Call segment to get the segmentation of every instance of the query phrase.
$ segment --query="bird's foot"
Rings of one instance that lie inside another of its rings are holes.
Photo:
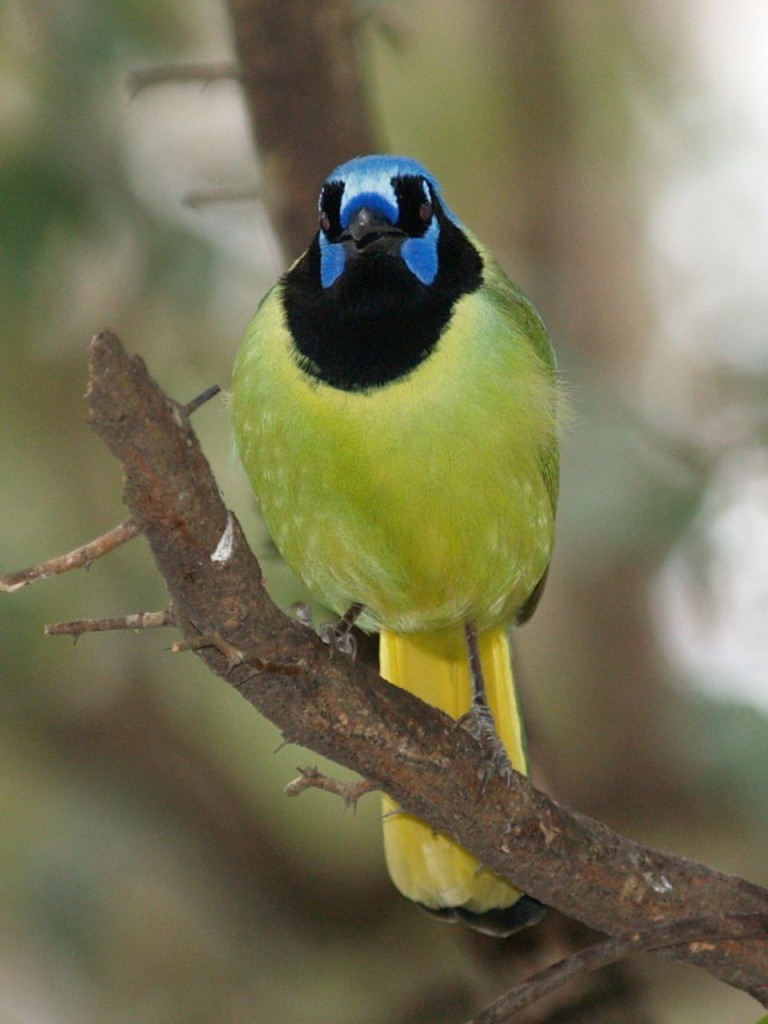
[[[457,726],[463,728],[480,743],[486,754],[486,763],[480,779],[480,798],[483,795],[489,783],[495,776],[499,776],[509,785],[513,777],[514,770],[505,747],[497,734],[492,712],[486,704],[475,701],[469,711],[457,719]]]
[[[329,645],[331,649],[347,655],[354,661],[357,651],[357,641],[352,631],[356,621],[362,611],[362,605],[354,604],[348,610],[336,623],[325,623],[320,626],[319,635],[322,642]]]
[[[331,648],[349,656],[354,660],[357,649],[356,639],[352,632],[353,626],[361,610],[361,606],[354,605],[338,621],[321,623],[317,631],[321,641]],[[296,602],[291,608],[297,620],[305,627],[313,631],[315,629],[312,611],[308,604],[301,602]]]
[[[328,645],[333,649],[349,656],[354,660],[357,649],[357,641],[350,629],[344,629],[344,619],[336,623],[324,623],[320,625],[319,635],[322,642]]]

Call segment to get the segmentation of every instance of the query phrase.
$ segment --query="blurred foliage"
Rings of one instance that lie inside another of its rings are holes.
[[[7,4],[2,14],[2,68],[5,151],[0,172],[0,249],[3,310],[23,323],[24,316],[44,305],[50,283],[49,256],[63,237],[68,247],[77,244],[104,246],[116,245],[127,221],[136,218],[140,210],[127,180],[122,142],[114,117],[117,77],[127,61],[168,53],[169,47],[182,47],[185,40],[184,22],[173,5],[109,0],[97,3],[51,3]],[[160,259],[152,249],[173,245],[182,253],[192,240],[163,232],[161,223],[146,224],[145,239],[149,243],[144,284],[166,289],[172,279],[167,259]],[[187,300],[195,289],[185,288]],[[165,266],[165,279],[156,272]]]
[[[690,70],[683,3],[640,10],[622,2],[453,3],[385,4],[389,36],[367,26],[362,42],[383,143],[424,160],[442,179],[452,206],[499,254],[551,324],[575,410],[565,443],[560,538],[547,596],[517,645],[534,748],[547,783],[563,798],[640,838],[764,881],[767,721],[752,705],[703,698],[677,679],[658,646],[651,606],[657,572],[704,502],[711,471],[683,455],[698,444],[693,415],[661,420],[643,394],[666,392],[675,364],[646,362],[664,336],[648,263],[653,188],[673,167],[650,165]],[[7,597],[0,604],[0,1015],[8,1020],[226,1022],[278,1019],[325,1022],[458,1021],[506,985],[503,954],[490,966],[483,941],[439,926],[400,901],[383,874],[376,797],[365,799],[354,817],[322,793],[284,800],[281,789],[308,755],[280,747],[276,731],[190,657],[170,655],[171,632],[84,637],[76,646],[40,636],[44,621],[163,607],[167,597],[139,540],[89,569]],[[123,518],[119,471],[84,425],[85,346],[92,332],[111,325],[174,395],[185,401],[228,373],[247,320],[279,269],[256,204],[186,210],[181,203],[190,186],[257,178],[239,98],[233,83],[159,87],[129,100],[126,75],[153,62],[226,58],[231,51],[225,8],[216,1],[30,0],[0,5],[0,410],[0,566],[7,571],[77,546]],[[228,502],[247,525],[274,591],[286,605],[306,596],[280,563],[255,518],[253,500],[231,454],[226,404],[214,401],[194,419]],[[652,961],[644,972],[659,981],[659,1020],[722,1024],[755,1017],[751,1001],[708,980]],[[703,402],[678,389],[684,409],[713,408],[714,383]]]

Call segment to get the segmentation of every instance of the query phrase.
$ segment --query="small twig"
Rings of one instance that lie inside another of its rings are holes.
[[[39,565],[0,577],[0,592],[13,592],[31,583],[75,569],[89,566],[94,561],[135,537],[141,532],[141,528],[135,520],[130,518],[92,541],[64,555],[58,556]]]
[[[183,408],[186,415],[190,416],[204,404],[221,392],[221,386],[216,383],[205,390],[195,398],[185,405]]]
[[[185,194],[182,201],[184,205],[192,209],[198,209],[203,206],[220,202],[263,201],[263,190],[256,184],[238,186],[219,186],[203,189],[198,189]]]
[[[214,648],[226,658],[228,665],[228,674],[235,668],[242,665],[253,667],[258,673],[272,673],[289,676],[300,676],[306,669],[306,664],[302,659],[290,662],[277,662],[261,657],[256,651],[241,650],[218,635],[210,634],[175,642],[170,649],[174,653],[179,653],[187,651],[198,651],[205,648]]]
[[[52,636],[64,635],[71,636],[76,640],[84,633],[120,630],[134,630],[176,625],[173,613],[169,610],[150,612],[141,612],[119,617],[74,620],[49,624],[44,627],[45,635]]]
[[[347,783],[327,776],[312,768],[299,768],[300,775],[285,786],[284,793],[290,797],[296,797],[309,788],[318,789],[340,796],[346,807],[354,810],[360,798],[367,793],[376,791],[378,787],[370,781],[363,779],[355,783]]]
[[[695,952],[695,947],[706,942],[713,946],[724,939],[766,938],[768,934],[768,914],[733,914],[722,916],[707,916],[684,919],[671,923],[664,922],[643,931],[637,931],[592,945],[534,974],[524,982],[508,991],[470,1020],[467,1024],[507,1024],[515,1013],[544,997],[574,977],[591,973],[637,952],[651,952],[674,946],[687,945]]]
[[[127,79],[131,99],[148,88],[170,83],[181,83],[200,82],[206,85],[218,80],[240,78],[239,67],[231,62],[209,62],[207,63],[172,64],[159,65],[131,72]]]

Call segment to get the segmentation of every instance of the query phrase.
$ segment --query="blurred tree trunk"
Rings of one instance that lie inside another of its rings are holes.
[[[597,385],[611,377],[617,386],[637,376],[644,339],[653,328],[641,259],[640,209],[632,163],[637,125],[629,66],[650,76],[647,53],[658,63],[667,49],[647,45],[656,30],[653,10],[627,5],[562,4],[554,0],[526,0],[492,3],[495,36],[508,74],[517,214],[506,243],[529,261],[526,289],[548,302],[547,316],[557,349],[572,352]],[[570,788],[563,796],[599,816],[628,805],[645,807],[647,813],[681,798],[671,781],[670,754],[660,727],[669,690],[654,653],[647,591],[653,569],[639,545],[633,545],[633,521],[626,522],[626,546],[619,566],[606,573],[604,560],[582,551],[577,565],[556,564],[548,590],[549,614],[559,615],[573,646],[552,670],[579,692],[582,706],[590,710],[577,723],[591,732],[580,739],[590,752],[588,769],[569,776],[584,788]]]
[[[301,254],[317,227],[317,198],[323,178],[340,162],[375,149],[357,53],[357,13],[351,0],[228,0],[234,31],[234,43],[241,70],[244,95],[250,114],[262,180],[265,204],[280,244],[290,262]]]

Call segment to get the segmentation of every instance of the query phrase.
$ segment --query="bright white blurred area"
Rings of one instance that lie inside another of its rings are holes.
[[[658,625],[668,656],[679,671],[713,696],[752,702],[768,710],[768,453],[764,450],[740,451],[722,461],[714,475],[700,513],[685,538],[668,559],[658,579]]]
[[[659,332],[646,366],[645,416],[655,427],[690,440],[689,461],[709,472],[700,510],[661,569],[653,596],[658,632],[670,662],[682,678],[714,696],[768,707],[768,284],[768,6],[761,0],[742,0],[735,6],[707,0],[696,4],[690,15],[691,79],[676,120],[679,175],[662,190],[649,226],[660,317]]]
[[[183,83],[143,90],[120,110],[127,139],[126,154],[129,172],[139,195],[157,211],[165,215],[172,213],[179,223],[214,242],[224,255],[252,261],[262,256],[266,223],[262,205],[256,200],[258,163],[254,160],[247,117],[240,88],[234,80],[223,79],[206,83]],[[225,196],[230,189],[242,190],[243,200],[233,201]],[[245,194],[248,188],[253,189],[254,198]]]
[[[137,195],[158,215],[173,219],[178,225],[213,244],[218,257],[218,274],[210,313],[238,337],[254,310],[256,301],[283,269],[282,258],[264,207],[258,199],[258,161],[254,156],[250,125],[240,86],[234,78],[215,78],[209,82],[181,82],[143,89],[116,110],[125,139],[126,167]],[[194,17],[196,32],[205,39],[211,62],[219,63],[230,47],[230,31],[224,4],[197,3]],[[205,64],[206,57],[200,55],[192,63]]]

